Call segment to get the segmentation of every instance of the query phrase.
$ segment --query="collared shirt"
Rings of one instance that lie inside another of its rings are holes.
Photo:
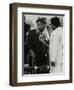
[[[49,39],[49,34],[47,29],[45,28],[46,29],[42,32],[44,35],[46,40],[48,41]]]

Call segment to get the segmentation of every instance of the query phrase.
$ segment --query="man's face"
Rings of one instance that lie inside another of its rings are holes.
[[[44,31],[44,30],[46,26],[46,24],[45,23],[37,22],[37,29],[41,31],[41,32]]]
[[[50,28],[54,30],[55,29],[55,25],[53,25],[50,21]]]

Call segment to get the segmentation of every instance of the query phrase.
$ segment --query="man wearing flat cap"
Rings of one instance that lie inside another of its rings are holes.
[[[45,73],[49,73],[49,57],[48,53],[49,47],[49,35],[46,28],[47,23],[46,22],[46,18],[38,18],[36,21],[37,29],[30,30],[27,40],[27,44],[30,57],[29,60],[29,66],[31,67],[32,65],[32,69],[30,73],[35,74],[33,73],[38,74]]]

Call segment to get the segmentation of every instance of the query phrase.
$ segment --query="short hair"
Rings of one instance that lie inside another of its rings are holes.
[[[58,17],[54,17],[52,18],[51,19],[51,24],[55,25],[57,27],[61,26],[61,25],[60,21]]]
[[[39,17],[36,21],[36,23],[40,22],[44,24],[48,24],[46,22],[46,18],[41,18]]]

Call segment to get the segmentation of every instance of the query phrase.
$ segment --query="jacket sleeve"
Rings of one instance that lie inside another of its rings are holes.
[[[58,50],[59,41],[59,37],[58,32],[54,32],[51,37],[50,42],[50,48],[49,46],[50,54],[50,61],[56,62],[55,61],[57,56]]]
[[[28,51],[32,49],[32,35],[30,31],[28,35],[27,34],[27,39],[26,39]]]

